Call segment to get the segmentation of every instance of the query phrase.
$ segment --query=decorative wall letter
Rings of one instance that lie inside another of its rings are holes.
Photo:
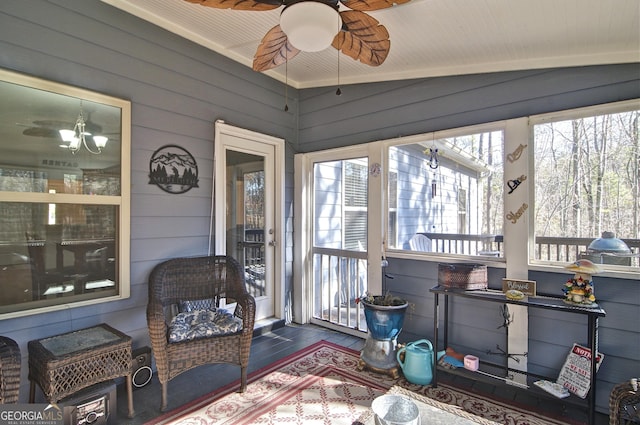
[[[524,145],[520,144],[518,148],[512,153],[507,155],[507,159],[512,163],[518,160],[527,146],[526,144]]]
[[[515,224],[526,210],[528,208],[528,204],[524,203],[523,203],[521,207],[514,214],[511,210],[510,212],[506,214],[506,218]]]
[[[508,180],[507,183],[508,186],[511,190],[507,193],[510,194],[527,178],[525,175],[521,175],[518,179]]]

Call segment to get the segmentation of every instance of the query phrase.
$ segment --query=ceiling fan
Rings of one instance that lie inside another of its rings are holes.
[[[26,127],[22,133],[23,135],[36,137],[51,138],[55,138],[59,137],[59,129],[73,128],[74,123],[70,122],[54,120],[36,120],[29,124],[22,124],[18,123],[17,126]]]
[[[183,0],[188,2],[214,8],[253,11],[265,11],[284,6],[280,16],[280,23],[267,32],[257,49],[253,62],[253,70],[260,72],[274,68],[292,59],[301,51],[313,52],[323,50],[330,45],[344,54],[367,65],[378,66],[384,62],[390,50],[389,34],[386,28],[364,11],[374,11],[409,2],[411,0]],[[351,10],[339,11],[340,3]]]
[[[19,126],[26,127],[22,134],[29,136],[48,138],[60,138],[59,130],[68,129],[73,129],[75,123],[67,121],[43,119],[45,120],[34,120],[31,125],[23,124],[18,124]],[[91,121],[91,114],[88,114],[88,117],[86,121],[86,131],[93,134],[102,133],[102,126]]]

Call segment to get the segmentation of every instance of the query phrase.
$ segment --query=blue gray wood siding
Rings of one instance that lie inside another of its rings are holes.
[[[0,3],[0,67],[128,99],[132,102],[131,181],[131,297],[126,300],[14,319],[0,321],[0,334],[14,338],[20,345],[23,357],[21,399],[26,402],[28,396],[27,363],[27,341],[105,322],[133,337],[135,347],[149,345],[145,312],[147,301],[147,279],[153,266],[163,260],[174,257],[207,254],[213,171],[214,122],[220,118],[230,124],[287,139],[287,163],[286,201],[288,241],[292,241],[293,151],[296,141],[296,102],[289,98],[289,112],[284,112],[283,85],[276,81],[97,0],[24,1],[8,0]],[[180,195],[169,194],[148,183],[149,161],[154,151],[165,144],[176,144],[189,151],[196,159],[199,170],[200,186]],[[287,257],[288,282],[291,282],[292,243],[288,242]]]

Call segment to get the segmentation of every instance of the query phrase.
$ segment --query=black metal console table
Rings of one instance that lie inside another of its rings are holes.
[[[547,309],[561,312],[579,314],[587,316],[588,322],[588,335],[589,347],[592,353],[591,360],[590,389],[587,397],[588,407],[588,416],[589,424],[594,424],[595,418],[596,372],[596,354],[598,350],[598,319],[606,315],[606,311],[599,307],[587,307],[568,305],[560,297],[546,296],[529,297],[519,301],[507,299],[503,292],[495,290],[475,290],[469,291],[446,288],[442,286],[435,286],[429,290],[434,294],[434,350],[436,354],[439,350],[438,346],[439,334],[439,296],[444,295],[444,310],[443,337],[444,349],[448,346],[449,296],[462,297],[484,301],[525,306],[531,308]],[[437,360],[434,355],[433,380],[433,387],[437,386]],[[544,378],[544,377],[529,375],[528,384],[532,384],[534,380]],[[521,371],[513,371],[521,373]]]

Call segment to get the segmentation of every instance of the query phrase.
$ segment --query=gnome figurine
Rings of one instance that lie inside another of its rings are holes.
[[[565,303],[587,306],[596,306],[592,276],[600,271],[599,267],[589,260],[585,259],[580,259],[566,266],[565,269],[575,272],[573,278],[568,279],[563,289],[565,296]]]

